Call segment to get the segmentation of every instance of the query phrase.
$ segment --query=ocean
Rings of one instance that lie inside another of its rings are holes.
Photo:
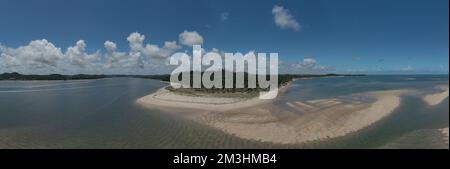
[[[95,80],[54,81],[0,81],[0,148],[448,148],[448,144],[442,144],[441,136],[437,129],[449,127],[449,105],[448,98],[436,106],[428,106],[422,99],[423,95],[437,91],[435,86],[448,83],[448,75],[372,75],[370,76],[303,79],[294,82],[286,92],[274,103],[281,106],[291,100],[303,100],[320,99],[334,97],[342,97],[355,93],[383,90],[400,89],[412,89],[416,91],[402,97],[401,105],[390,115],[375,124],[352,134],[342,137],[303,144],[282,145],[243,139],[203,125],[184,119],[172,114],[154,109],[144,108],[134,102],[139,98],[150,94],[167,84],[156,80],[132,78],[110,78]]]

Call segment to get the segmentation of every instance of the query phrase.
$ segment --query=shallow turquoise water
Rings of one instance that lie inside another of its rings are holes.
[[[0,148],[375,148],[384,146],[405,148],[412,147],[424,148],[428,145],[427,140],[436,140],[432,138],[423,141],[403,141],[411,135],[425,133],[431,129],[448,127],[448,99],[435,107],[428,106],[420,99],[422,94],[435,91],[434,86],[441,84],[448,84],[448,76],[428,76],[376,76],[329,78],[302,80],[296,81],[288,91],[280,99],[277,104],[292,100],[315,99],[340,96],[354,93],[378,90],[407,88],[416,89],[418,92],[409,95],[404,98],[401,105],[392,115],[378,123],[353,135],[327,141],[301,145],[277,145],[246,140],[191,122],[154,110],[145,109],[135,104],[135,100],[156,90],[166,84],[154,80],[127,78],[118,78],[95,80],[71,81],[0,81]],[[428,133],[429,137],[437,135]],[[434,147],[442,145],[429,144]]]
[[[402,97],[401,105],[388,117],[369,127],[349,136],[330,140],[322,143],[317,143],[314,145],[320,147],[343,148],[377,148],[381,147],[388,148],[448,148],[448,144],[436,144],[435,142],[442,142],[440,135],[431,133],[436,133],[436,129],[444,128],[449,126],[449,105],[448,98],[436,106],[428,106],[422,99],[424,95],[438,91],[435,86],[444,84],[448,84],[448,76],[444,75],[423,75],[395,76],[375,76],[324,78],[320,79],[302,80],[295,83],[282,98],[278,103],[280,105],[291,100],[300,100],[319,99],[333,97],[342,97],[349,94],[382,90],[411,89],[415,91]],[[401,138],[412,134],[418,136],[408,142]],[[422,141],[416,139],[423,139]]]

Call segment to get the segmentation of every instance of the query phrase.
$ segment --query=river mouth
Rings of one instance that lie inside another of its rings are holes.
[[[390,116],[376,124],[351,135],[339,138],[305,144],[275,144],[244,139],[234,136],[204,125],[153,109],[147,109],[135,104],[136,100],[157,90],[167,84],[154,80],[127,78],[113,78],[107,79],[78,82],[48,82],[0,81],[0,91],[23,91],[21,92],[6,92],[0,93],[0,105],[2,109],[0,113],[0,148],[385,148],[429,148],[426,141],[417,141],[418,135],[423,135],[433,137],[432,142],[437,135],[435,129],[448,127],[448,98],[436,106],[428,106],[417,96],[406,96],[402,98],[402,103]],[[439,80],[429,81],[437,77],[416,77],[414,82],[400,80],[410,78],[401,76],[395,77],[368,77],[314,79],[296,82],[294,87],[283,95],[280,102],[292,99],[305,99],[331,97],[367,90],[406,88],[415,88],[426,91],[431,90],[436,85],[448,83],[448,76],[437,76]],[[433,148],[440,148],[441,145],[429,144]],[[332,90],[337,88],[343,89],[338,91]],[[423,134],[430,130],[431,134]]]

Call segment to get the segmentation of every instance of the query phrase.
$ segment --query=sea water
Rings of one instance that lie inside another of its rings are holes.
[[[441,148],[447,146],[442,144],[441,135],[436,129],[449,127],[448,106],[448,98],[436,106],[429,106],[421,100],[424,94],[436,92],[435,85],[448,84],[448,75],[430,75],[396,76],[390,76],[372,76],[305,79],[296,81],[290,87],[275,104],[280,105],[291,100],[306,100],[345,96],[350,94],[382,90],[405,89],[415,89],[417,92],[402,97],[402,103],[392,114],[379,122],[356,133],[343,137],[305,144],[281,145],[242,139],[215,129],[154,109],[145,108],[135,103],[136,99],[154,92],[167,84],[155,80],[131,78],[111,78],[95,80],[53,81],[0,81],[0,148]]]

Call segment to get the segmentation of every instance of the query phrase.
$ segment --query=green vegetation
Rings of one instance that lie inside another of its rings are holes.
[[[213,95],[216,97],[253,97],[259,94],[260,91],[266,91],[270,89],[259,88],[258,82],[256,80],[256,88],[248,88],[248,82],[249,76],[256,76],[244,72],[244,88],[236,88],[236,84],[234,84],[233,88],[225,88],[225,75],[226,71],[222,70],[222,88],[205,88],[202,84],[201,88],[183,88],[175,89],[170,86],[165,88],[173,92],[184,95],[197,96],[208,96]],[[362,75],[348,75],[332,74],[310,75],[298,75],[286,74],[278,75],[278,85],[281,86],[285,85],[294,79],[310,78],[325,77],[348,76],[364,76]],[[140,76],[140,78],[158,79],[164,81],[170,81],[170,75],[150,75],[148,76]],[[190,85],[192,86],[193,82],[193,78],[192,78],[194,71],[184,72],[178,75],[179,80],[181,80],[181,75],[184,73],[189,73],[191,78]],[[236,82],[236,72],[233,72],[233,81]],[[267,75],[265,79],[270,79],[269,75]],[[204,72],[201,72],[202,76]],[[214,77],[211,77],[212,81]]]
[[[208,96],[213,95],[216,97],[253,97],[259,94],[260,91],[267,91],[268,89],[259,88],[258,82],[256,80],[256,88],[248,88],[248,82],[249,76],[256,76],[244,72],[244,88],[236,88],[236,84],[234,84],[233,88],[225,88],[225,71],[222,71],[222,88],[211,88],[213,89],[205,88],[202,84],[201,88],[185,88],[175,89],[169,86],[167,89],[174,92],[177,92],[178,94],[194,96]],[[69,75],[54,74],[46,75],[25,75],[14,72],[12,73],[6,73],[0,74],[0,80],[71,80],[92,79],[96,79],[118,77],[128,77],[137,78],[154,79],[169,82],[171,74],[153,75],[85,75],[87,74]],[[278,85],[282,86],[295,79],[325,77],[348,76],[364,76],[362,75],[347,75],[333,74],[311,75],[300,75],[286,74],[278,75]],[[191,79],[190,83],[192,87],[193,81],[193,71],[182,73],[190,73]],[[233,81],[236,82],[236,72],[233,72]],[[181,72],[178,76],[179,80],[181,80]],[[271,78],[267,74],[266,79]],[[200,73],[203,75],[204,71]],[[213,80],[213,76],[211,80]]]
[[[0,74],[0,80],[72,80],[91,79],[97,79],[104,78],[107,76],[103,75],[84,75],[86,74],[70,75],[53,74],[47,75],[25,75],[14,72],[12,73],[6,73]]]

